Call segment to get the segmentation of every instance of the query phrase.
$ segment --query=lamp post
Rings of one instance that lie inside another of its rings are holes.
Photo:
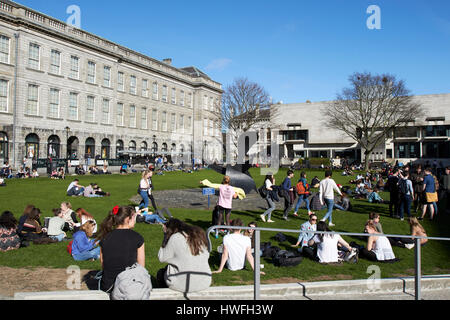
[[[206,148],[207,142],[205,139],[204,144],[204,146],[202,156],[203,160],[202,163],[204,167],[205,164],[205,158]]]
[[[155,156],[155,147],[156,135],[153,135],[152,139],[153,137],[152,151],[152,155],[154,159]]]
[[[69,155],[69,133],[70,129],[67,125],[65,128],[66,132],[66,174],[68,174],[69,170],[68,164],[70,156]]]

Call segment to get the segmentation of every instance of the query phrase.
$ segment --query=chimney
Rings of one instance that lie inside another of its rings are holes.
[[[167,59],[163,59],[163,62],[169,65],[172,65],[172,59],[170,58],[165,58]]]

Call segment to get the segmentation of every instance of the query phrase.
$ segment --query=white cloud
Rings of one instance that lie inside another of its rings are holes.
[[[219,59],[215,59],[209,63],[206,67],[206,70],[210,71],[213,70],[222,71],[228,66],[232,63],[232,60],[227,58],[217,58]]]

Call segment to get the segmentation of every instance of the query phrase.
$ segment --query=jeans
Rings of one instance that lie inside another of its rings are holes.
[[[77,261],[82,261],[86,260],[95,259],[96,260],[100,258],[100,247],[98,246],[88,251],[85,251],[77,254],[73,254],[73,258]]]
[[[402,195],[400,199],[399,214],[400,218],[404,218],[404,212],[406,206],[406,212],[409,218],[410,216],[411,218],[411,209],[412,197],[409,195]]]
[[[329,223],[332,223],[332,213],[334,205],[334,199],[328,199],[326,198],[324,199],[327,206],[328,210],[324,218],[323,217],[323,221],[327,221],[325,220],[329,219]]]
[[[65,238],[65,234],[63,233],[62,233],[58,235],[53,235],[48,237],[52,239],[55,240],[56,240],[60,242]]]
[[[306,205],[306,207],[309,213],[311,211],[310,208],[310,203],[307,194],[300,194],[294,211],[297,212],[299,208],[303,201],[305,201]]]
[[[146,208],[148,208],[149,203],[149,199],[148,192],[147,190],[140,190],[142,191],[139,191],[140,196],[141,194],[142,200],[139,206],[139,209]]]
[[[267,203],[269,207],[263,214],[264,216],[268,216],[269,221],[271,218],[271,213],[276,209],[275,204],[272,199],[268,196],[266,198]]]
[[[346,211],[345,208],[342,207],[342,206],[335,203],[334,206],[334,208],[336,208],[343,211]]]
[[[143,217],[144,215],[145,222],[154,223],[162,223],[162,224],[166,223],[166,221],[162,219],[159,215],[155,213],[156,214],[144,214]]]

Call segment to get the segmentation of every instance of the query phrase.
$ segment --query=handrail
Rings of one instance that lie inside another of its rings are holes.
[[[254,273],[254,300],[260,300],[260,257],[258,253],[260,250],[260,232],[263,231],[297,233],[301,232],[305,233],[322,234],[335,234],[351,236],[360,236],[369,237],[373,235],[369,233],[356,233],[328,231],[320,231],[298,230],[274,228],[248,227],[240,226],[233,226],[215,225],[207,229],[208,247],[208,251],[212,252],[212,244],[209,236],[212,231],[216,229],[252,230],[254,230],[255,247],[254,250],[255,254]],[[445,241],[450,241],[450,238],[438,237],[429,237],[406,235],[384,234],[379,234],[380,236],[400,238],[414,239],[415,243],[415,300],[421,300],[421,239]]]

